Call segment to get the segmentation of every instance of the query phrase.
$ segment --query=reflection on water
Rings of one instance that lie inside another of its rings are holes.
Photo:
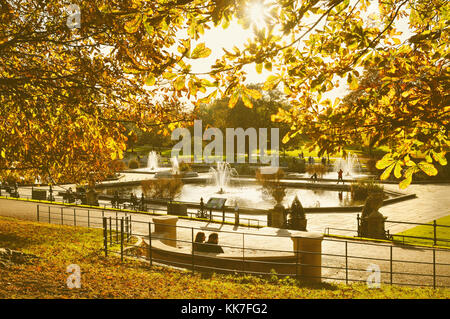
[[[263,190],[261,186],[257,185],[235,186],[223,188],[224,193],[220,193],[216,186],[196,184],[187,184],[183,186],[180,196],[174,199],[179,200],[193,202],[200,202],[201,196],[206,203],[210,197],[228,198],[226,204],[233,207],[236,203],[240,207],[245,207],[261,209],[269,209],[274,207],[275,203]],[[304,207],[329,207],[362,205],[364,201],[353,201],[351,197],[351,193],[346,191],[336,191],[320,189],[306,189],[292,188],[286,187],[286,196],[282,204],[286,207],[290,206],[296,195],[299,199]],[[140,186],[123,187],[115,188],[109,187],[100,191],[104,194],[113,195],[116,189],[121,197],[129,197],[132,193],[140,198],[142,191]]]

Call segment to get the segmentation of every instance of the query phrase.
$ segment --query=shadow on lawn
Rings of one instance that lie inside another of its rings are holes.
[[[29,239],[24,237],[18,236],[15,234],[10,234],[0,233],[0,247],[3,248],[7,248],[15,250],[15,249],[24,248],[29,246],[33,244],[35,244],[35,242]]]

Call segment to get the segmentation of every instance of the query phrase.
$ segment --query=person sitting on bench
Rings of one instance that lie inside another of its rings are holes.
[[[205,243],[204,242],[206,238],[205,233],[201,232],[198,232],[195,239],[193,246],[194,251],[206,251],[205,247]]]
[[[218,245],[218,234],[216,233],[211,233],[208,238],[208,240],[205,244],[204,246],[205,246],[207,252],[218,253],[225,253],[220,245]]]

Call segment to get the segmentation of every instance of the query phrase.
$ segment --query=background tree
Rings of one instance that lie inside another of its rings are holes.
[[[116,167],[110,162],[121,157],[126,147],[125,123],[133,123],[144,130],[157,126],[162,128],[176,125],[185,119],[186,114],[177,108],[176,96],[170,88],[160,86],[149,91],[143,84],[152,85],[154,81],[150,74],[160,75],[177,58],[163,50],[175,42],[173,34],[177,27],[159,29],[153,32],[133,30],[133,15],[141,9],[132,1],[101,1],[79,2],[81,17],[80,28],[68,29],[66,3],[58,0],[42,1],[1,0],[0,20],[0,175],[8,175],[10,170],[20,171],[20,175],[32,179],[39,175],[42,179],[57,182],[99,180],[104,178]],[[154,8],[158,12],[169,12],[176,3],[163,3],[147,2],[144,7],[150,12]],[[158,25],[162,19],[156,14],[149,24]]]
[[[278,127],[280,136],[284,136],[289,130],[289,125],[282,123],[273,123],[270,117],[277,112],[279,108],[288,110],[289,106],[285,98],[284,93],[278,90],[263,91],[262,84],[249,84],[248,88],[255,91],[254,95],[259,93],[260,97],[256,99],[249,97],[252,107],[248,108],[240,97],[232,108],[229,107],[230,97],[226,97],[215,100],[208,104],[201,104],[195,114],[197,118],[201,119],[204,127],[214,127],[220,129],[224,134],[227,128],[244,128],[242,129],[254,128],[258,131],[259,128],[267,128],[268,136],[268,142],[270,143],[271,134],[270,128]],[[280,145],[280,147],[287,147],[298,146],[299,142],[299,138],[294,138],[287,144]],[[206,145],[210,141],[205,141]],[[250,151],[247,148],[246,153]]]

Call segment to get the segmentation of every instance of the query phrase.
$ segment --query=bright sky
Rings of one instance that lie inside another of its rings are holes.
[[[224,54],[223,48],[231,51],[234,46],[242,49],[246,41],[253,36],[253,32],[251,28],[246,30],[235,21],[232,21],[227,29],[223,29],[221,26],[207,30],[205,30],[205,34],[201,37],[199,41],[191,43],[194,48],[198,43],[203,42],[213,51],[207,59],[191,60],[192,68],[192,72],[208,72],[212,64]],[[260,75],[256,72],[254,64],[249,64],[244,69],[247,73],[247,79],[246,84],[253,83],[264,82],[267,77],[271,73],[264,69]],[[264,9],[260,4],[262,1],[257,5],[251,8],[248,13],[252,21],[260,27],[265,26],[261,18],[264,13]],[[397,29],[404,33],[398,37],[401,41],[405,40],[411,35],[408,28],[408,19],[403,19],[396,22]],[[336,97],[343,97],[346,93],[345,79],[343,84],[334,90],[323,97],[333,99]],[[367,13],[367,16],[378,13],[378,1],[373,1]],[[322,27],[319,23],[318,27]]]

